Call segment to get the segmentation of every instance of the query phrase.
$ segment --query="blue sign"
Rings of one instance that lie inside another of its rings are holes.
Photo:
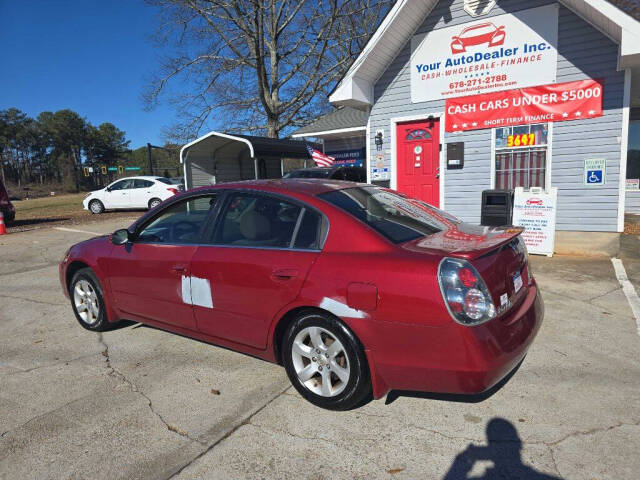
[[[587,172],[586,179],[588,184],[601,184],[603,181],[603,174],[602,170],[588,170]]]
[[[325,152],[325,154],[334,158],[335,159],[334,164],[336,166],[364,166],[365,149],[348,150],[336,151],[330,152],[332,151]]]

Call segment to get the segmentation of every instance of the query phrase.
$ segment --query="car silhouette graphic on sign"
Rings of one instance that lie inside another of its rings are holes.
[[[526,205],[536,205],[540,206],[543,205],[543,200],[539,198],[531,198],[526,200]]]
[[[452,37],[451,50],[453,54],[465,53],[468,47],[486,44],[490,47],[500,46],[504,44],[505,36],[505,26],[496,27],[492,22],[487,22],[465,28],[459,35]]]

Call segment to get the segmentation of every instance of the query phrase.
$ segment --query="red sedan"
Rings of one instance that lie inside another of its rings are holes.
[[[72,246],[60,264],[60,280],[79,323],[88,330],[103,331],[122,319],[133,320],[280,363],[301,395],[318,406],[339,410],[354,408],[372,396],[378,399],[392,389],[453,393],[479,393],[493,386],[519,364],[539,329],[543,315],[543,301],[529,269],[520,229],[487,228],[464,224],[442,211],[391,190],[348,182],[295,179],[229,183],[190,191],[171,198],[126,229]]]

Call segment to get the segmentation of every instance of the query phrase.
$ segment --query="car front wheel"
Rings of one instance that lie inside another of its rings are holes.
[[[101,201],[97,200],[92,200],[89,204],[89,210],[90,210],[92,214],[99,214],[103,213],[105,209],[103,204]]]
[[[150,200],[148,204],[149,209],[152,209],[159,205],[159,204],[163,201],[157,198],[154,198]]]
[[[362,347],[352,332],[337,319],[327,314],[313,312],[302,315],[292,322],[285,333],[281,350],[286,371],[293,385],[304,398],[319,407],[332,410],[349,410],[358,407],[371,397],[371,385],[368,367]]]
[[[104,331],[109,329],[113,326],[108,322],[106,315],[102,289],[98,280],[93,271],[89,268],[82,268],[75,273],[70,283],[69,288],[72,306],[76,318],[82,327],[88,330],[95,331]]]

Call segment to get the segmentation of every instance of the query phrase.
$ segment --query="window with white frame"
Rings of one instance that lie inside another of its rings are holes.
[[[548,142],[548,124],[533,124],[527,125],[497,128],[495,132],[495,189],[513,189],[517,187],[528,189],[535,187],[547,188],[546,181]]]

